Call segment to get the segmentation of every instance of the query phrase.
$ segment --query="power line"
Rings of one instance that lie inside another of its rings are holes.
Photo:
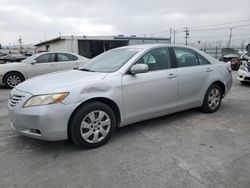
[[[206,25],[206,26],[205,25],[197,26],[190,26],[190,28],[195,28],[206,27],[217,26],[226,25],[235,23],[239,23],[246,22],[250,21],[250,17],[249,19],[245,19],[236,21],[223,23],[219,24]]]

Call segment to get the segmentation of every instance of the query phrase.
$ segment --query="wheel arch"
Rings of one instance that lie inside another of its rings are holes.
[[[70,138],[69,129],[70,123],[72,119],[72,118],[79,108],[80,108],[84,105],[91,102],[101,102],[107,105],[112,109],[114,113],[116,118],[117,125],[118,127],[121,122],[121,115],[120,110],[117,104],[112,100],[108,98],[102,97],[94,97],[96,98],[92,98],[87,100],[83,102],[79,105],[77,107],[72,113],[70,116],[70,117],[68,121],[67,132],[69,140]]]
[[[11,73],[16,73],[20,75],[20,77],[21,75],[24,81],[25,79],[25,77],[21,72],[17,71],[9,71],[5,73],[2,79],[3,84],[5,80],[7,75]]]
[[[225,88],[226,90],[225,85],[222,81],[217,80],[219,81],[215,81],[210,84],[210,86],[214,84],[215,84],[219,85],[222,91],[223,96],[224,98],[225,92]]]

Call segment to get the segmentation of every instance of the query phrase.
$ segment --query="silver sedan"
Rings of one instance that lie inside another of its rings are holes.
[[[89,59],[76,54],[71,53],[59,52],[46,52],[42,53],[39,53],[32,56],[20,62],[12,63],[8,63],[0,65],[0,84],[4,84],[9,88],[13,88],[17,85],[26,80],[32,77],[48,73],[69,69],[77,68],[84,65],[85,64],[89,61]]]
[[[232,81],[231,68],[199,50],[183,46],[163,45],[141,45],[124,47],[111,50],[104,53],[98,56],[82,67],[77,70],[73,70],[44,75],[25,81],[14,88],[11,92],[8,105],[9,111],[9,116],[12,127],[20,134],[42,140],[60,140],[71,139],[77,146],[91,148],[100,146],[107,142],[116,128],[137,122],[173,113],[183,110],[200,107],[202,111],[209,113],[217,111],[221,104],[222,99],[231,89]]]

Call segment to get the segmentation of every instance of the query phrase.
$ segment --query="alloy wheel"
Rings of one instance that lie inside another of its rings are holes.
[[[22,82],[21,78],[17,75],[10,75],[9,77],[8,75],[7,82],[8,86],[13,87],[14,87],[21,83]]]
[[[208,96],[208,106],[213,110],[217,108],[219,106],[221,98],[220,93],[220,92],[217,88],[213,88],[210,92]]]
[[[83,120],[80,127],[81,135],[84,140],[89,143],[97,143],[103,140],[108,134],[110,130],[111,126],[111,122],[110,118],[106,112],[99,110],[95,110],[97,111],[93,111],[86,115]]]

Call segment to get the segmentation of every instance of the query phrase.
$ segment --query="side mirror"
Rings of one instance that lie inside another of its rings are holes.
[[[36,60],[33,60],[29,63],[32,65],[36,64]]]
[[[144,73],[148,72],[149,68],[147,64],[137,64],[133,65],[130,69],[130,73],[133,74]]]

